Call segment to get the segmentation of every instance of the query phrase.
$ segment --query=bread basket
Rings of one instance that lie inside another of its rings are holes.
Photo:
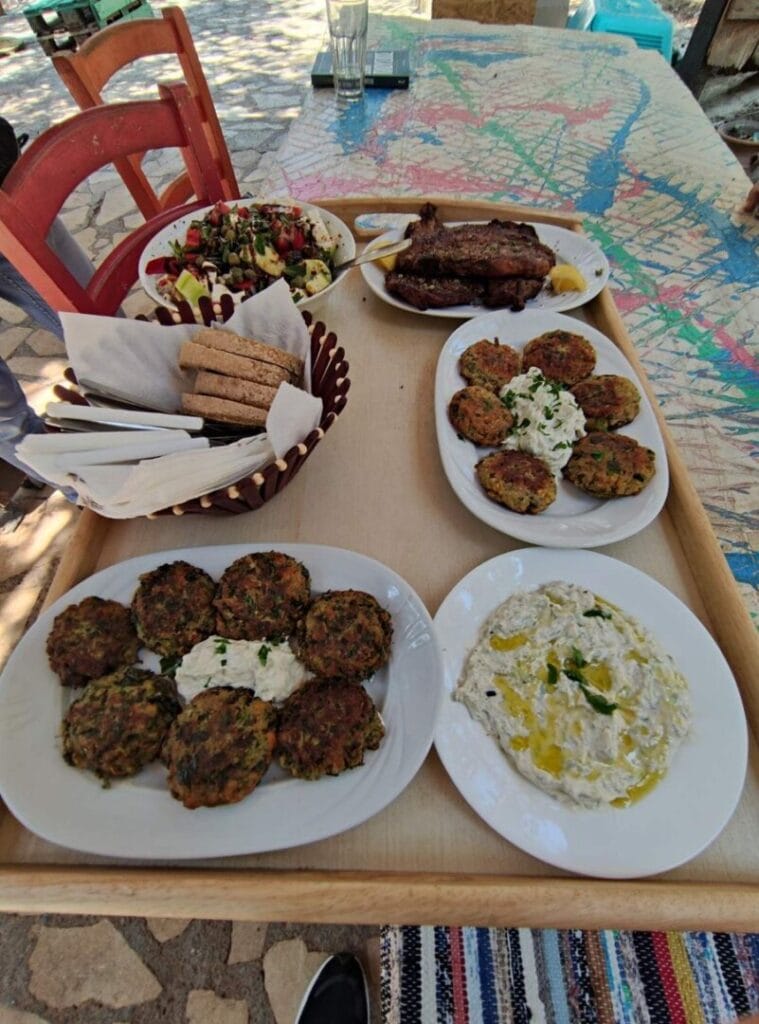
[[[315,322],[307,310],[302,313],[310,333],[311,393],[322,399],[323,407],[319,426],[289,450],[283,458],[274,460],[258,471],[220,489],[150,514],[148,518],[166,515],[183,515],[187,513],[209,513],[226,514],[243,513],[256,510],[285,488],[299,470],[345,406],[350,383],[344,349],[337,345],[337,337],[320,321]],[[207,327],[213,321],[224,323],[231,317],[235,308],[230,296],[224,296],[215,310],[208,299],[201,299],[199,304],[201,317]],[[169,327],[179,322],[194,324],[198,319],[187,302],[181,302],[175,311],[160,307],[154,310],[153,319]],[[69,401],[74,397],[61,388],[61,394]],[[74,381],[73,374],[67,371],[67,377]]]

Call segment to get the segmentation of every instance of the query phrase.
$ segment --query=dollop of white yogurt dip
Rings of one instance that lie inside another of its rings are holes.
[[[270,701],[283,701],[311,677],[311,673],[296,657],[288,642],[232,640],[216,636],[211,636],[193,647],[183,658],[176,671],[175,678],[179,692],[188,702],[209,687],[226,686],[252,688],[259,699]]]
[[[514,417],[514,425],[503,446],[509,449],[525,451],[541,459],[548,464],[555,476],[569,460],[574,442],[585,434],[585,416],[571,393],[560,385],[546,379],[537,367],[531,367],[526,373],[516,376],[500,389],[500,399]]]

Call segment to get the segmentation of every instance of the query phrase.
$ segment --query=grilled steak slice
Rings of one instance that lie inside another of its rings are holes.
[[[385,278],[385,286],[390,293],[402,299],[418,309],[423,310],[430,308],[443,308],[463,304],[468,304],[480,301],[484,291],[484,282],[471,278],[448,277],[428,278],[394,271],[387,274]]]
[[[398,257],[397,271],[427,277],[440,276],[501,277],[507,276],[536,278],[545,277],[556,261],[552,250],[540,242],[534,229],[528,225],[509,221],[493,220],[486,224],[469,224],[447,227],[437,222],[432,205],[427,203],[422,210],[422,219],[409,225],[405,234],[414,241],[409,250]]]
[[[485,305],[491,308],[510,308],[514,311],[519,311],[523,309],[526,301],[536,296],[541,290],[543,286],[543,279],[521,278],[492,278],[487,280],[483,301]]]

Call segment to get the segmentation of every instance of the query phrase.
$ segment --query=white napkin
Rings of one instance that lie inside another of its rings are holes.
[[[319,425],[323,402],[308,392],[283,383],[267,415],[266,433],[203,451],[182,452],[144,460],[132,467],[116,456],[111,465],[97,465],[72,451],[67,465],[76,469],[75,478],[64,481],[76,488],[83,503],[112,518],[127,518],[146,514],[174,505],[230,484],[261,469],[275,457],[280,458]],[[77,375],[133,397],[135,401],[172,414],[181,408],[181,392],[192,390],[194,371],[181,371],[178,366],[179,348],[201,328],[195,325],[164,326],[140,321],[62,313],[61,317],[68,356]],[[310,336],[285,281],[280,281],[240,305],[224,328],[293,353],[305,361],[305,387],[310,388]]]

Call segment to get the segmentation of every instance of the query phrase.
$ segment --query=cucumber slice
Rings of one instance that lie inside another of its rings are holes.
[[[196,305],[202,296],[210,297],[210,293],[203,283],[196,278],[189,270],[183,270],[175,282],[175,287],[178,293],[192,305]]]

